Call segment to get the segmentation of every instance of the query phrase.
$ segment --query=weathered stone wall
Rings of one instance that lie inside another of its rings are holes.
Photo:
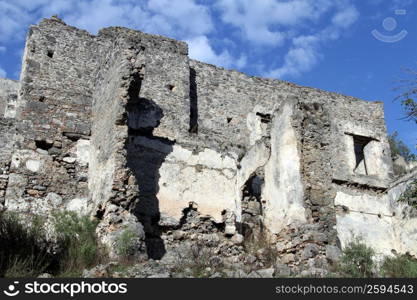
[[[15,127],[14,120],[10,119],[0,118],[0,211],[4,210],[5,195],[9,177],[9,170],[11,158],[12,154],[14,150]]]
[[[14,118],[18,92],[19,88],[19,82],[12,80],[0,78],[0,117],[10,118]]]
[[[296,92],[295,85],[277,80],[270,80],[248,76],[240,72],[227,70],[190,59],[191,75],[190,79],[194,87],[191,94],[194,108],[195,119],[192,125],[193,132],[198,133],[195,138],[208,147],[226,153],[230,150],[237,153],[244,153],[246,149],[265,134],[265,118],[281,105],[288,95],[292,95]]]
[[[417,214],[415,208],[410,207],[407,203],[398,201],[401,195],[412,182],[416,180],[417,176],[417,169],[406,175],[392,183],[388,189],[384,191],[372,192],[361,189],[346,188],[338,190],[335,202],[337,206],[337,228],[338,236],[343,247],[356,238],[361,239],[368,245],[374,248],[378,255],[391,255],[394,253],[408,253],[414,256],[417,255],[417,241],[415,229],[417,225]]]
[[[97,60],[100,56],[101,51],[100,42],[96,38],[85,31],[68,26],[57,18],[42,20],[39,25],[31,26],[29,30],[23,59],[21,77],[21,88],[19,93],[17,118],[24,121],[21,130],[28,140],[34,137],[60,138],[63,133],[74,133],[89,136],[90,130],[91,96],[94,89],[93,85],[98,66]]]
[[[339,100],[332,104],[332,118],[331,127],[333,136],[331,143],[334,145],[332,153],[333,178],[338,181],[354,182],[358,184],[384,188],[388,187],[389,183],[393,176],[391,154],[387,137],[387,133],[384,118],[383,104],[379,102],[352,101],[342,105]],[[367,175],[362,172],[355,171],[355,152],[353,143],[354,139],[353,136],[369,137],[369,142],[365,147],[364,152],[367,169]]]
[[[90,179],[89,183],[90,197],[95,206],[99,207],[103,205],[113,197],[113,186],[116,167],[116,154],[118,150],[123,149],[125,141],[127,138],[127,128],[125,124],[125,109],[126,103],[121,102],[123,98],[122,93],[127,94],[128,87],[121,84],[124,83],[123,74],[129,76],[126,60],[122,55],[122,49],[118,46],[118,41],[114,41],[113,45],[110,47],[111,51],[107,52],[97,76],[96,87],[93,94],[92,117],[92,130],[90,154],[91,160],[89,168]]]
[[[282,260],[295,266],[301,266],[311,258],[316,257],[318,269],[324,268],[326,253],[340,245],[336,229],[336,210],[334,201],[338,190],[346,185],[353,184],[377,188],[386,188],[392,175],[392,168],[382,105],[378,102],[364,102],[355,98],[311,88],[301,87],[277,80],[270,80],[247,76],[238,72],[226,70],[191,60],[190,65],[195,77],[195,87],[190,91],[195,93],[196,115],[196,124],[195,139],[217,151],[236,158],[236,164],[245,169],[245,156],[251,152],[250,147],[258,143],[265,144],[269,150],[265,161],[261,163],[262,159],[257,158],[258,164],[257,169],[244,180],[237,180],[236,188],[238,192],[235,201],[239,202],[243,200],[241,191],[245,188],[244,182],[253,175],[261,180],[261,196],[263,223],[270,232],[277,234],[278,247],[282,254]],[[355,171],[355,149],[353,143],[353,135],[366,137],[370,140],[363,151],[367,166],[367,175]],[[243,223],[251,218],[244,214]],[[239,172],[245,174],[244,169]]]
[[[353,211],[372,213],[381,207],[381,215],[390,215],[393,211],[394,187],[387,192],[392,177],[392,165],[381,103],[363,101],[350,97],[296,85],[282,81],[252,77],[189,59],[187,45],[182,42],[118,27],[102,29],[97,37],[66,25],[60,19],[52,18],[30,28],[24,56],[20,90],[18,95],[16,121],[0,119],[0,143],[2,176],[0,180],[0,204],[3,196],[7,209],[25,212],[50,213],[53,209],[68,208],[94,214],[99,219],[98,234],[114,255],[115,243],[119,235],[128,228],[137,232],[137,249],[159,259],[165,252],[165,243],[177,246],[179,240],[173,232],[187,231],[182,236],[193,237],[197,230],[204,240],[212,229],[233,245],[226,250],[232,256],[242,252],[241,240],[264,231],[275,245],[282,263],[300,270],[313,266],[318,274],[327,267],[326,254],[346,244],[351,237],[346,233],[361,234],[364,228],[374,225],[368,236],[376,237],[386,229],[397,241],[377,248],[407,251],[413,246],[403,236],[412,234],[413,219],[403,217],[370,219]],[[0,82],[0,100],[11,93],[2,91]],[[15,90],[18,84],[7,82]]]
[[[89,182],[90,198],[94,207],[93,212],[100,221],[97,232],[102,242],[107,246],[112,257],[117,255],[115,246],[117,238],[125,230],[130,229],[138,235],[138,251],[144,252],[144,246],[142,242],[144,235],[142,226],[131,212],[131,208],[135,203],[138,191],[136,181],[130,180],[130,174],[126,164],[126,145],[128,138],[127,113],[126,108],[129,98],[129,87],[131,83],[132,64],[131,64],[128,47],[121,36],[115,34],[110,40],[109,50],[103,58],[98,74],[93,98],[92,115],[92,129],[89,174]]]
[[[19,93],[17,98],[15,149],[10,164],[10,172],[5,199],[7,208],[28,213],[44,213],[59,207],[65,207],[87,213],[89,148],[91,97],[97,66],[96,57],[100,57],[100,41],[86,32],[66,25],[56,18],[42,20],[40,24],[29,29],[23,60]]]

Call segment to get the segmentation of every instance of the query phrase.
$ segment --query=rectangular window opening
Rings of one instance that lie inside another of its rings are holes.
[[[367,160],[366,156],[365,155],[365,148],[369,143],[369,142],[373,140],[372,138],[364,137],[362,136],[352,135],[354,145],[355,163],[355,167],[354,172],[357,174],[368,175]]]

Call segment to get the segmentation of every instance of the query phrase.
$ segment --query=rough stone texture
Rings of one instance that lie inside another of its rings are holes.
[[[381,253],[395,251],[415,253],[414,232],[416,218],[407,205],[397,203],[400,194],[416,175],[412,172],[403,181],[392,183],[393,174],[382,103],[362,101],[355,98],[296,85],[283,81],[254,77],[189,59],[187,45],[183,42],[118,27],[105,28],[96,36],[65,24],[59,18],[52,18],[30,28],[26,44],[20,84],[0,79],[0,108],[4,111],[5,103],[10,106],[9,114],[0,120],[0,204],[6,209],[29,213],[49,214],[56,209],[68,209],[90,214],[101,221],[96,232],[115,258],[117,238],[127,229],[137,232],[137,251],[156,259],[169,260],[178,252],[195,254],[193,243],[202,244],[210,254],[208,259],[215,264],[247,264],[247,270],[229,274],[238,277],[298,274],[325,276],[328,262],[337,261],[338,249],[345,246],[353,235],[361,235]],[[277,262],[267,262],[265,248],[247,254],[248,241],[264,238],[276,250]],[[253,271],[249,266],[256,266],[263,275]]]
[[[17,98],[19,87],[19,82],[7,79],[0,78],[0,118],[4,117],[5,118],[14,118],[15,114]]]

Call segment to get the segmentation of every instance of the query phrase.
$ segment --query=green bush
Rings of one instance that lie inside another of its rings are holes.
[[[42,226],[43,222],[41,218],[35,216],[31,217],[28,216],[24,223],[20,221],[18,215],[14,213],[0,213],[0,277],[33,277],[42,273],[53,266],[55,262],[53,256],[48,250],[48,243],[45,237],[46,236]]]
[[[417,278],[417,260],[410,257],[406,255],[399,255],[394,257],[386,257],[383,262],[381,268],[381,275],[385,277],[402,278]]]
[[[375,254],[373,249],[369,247],[360,240],[356,239],[348,245],[343,251],[343,254],[341,260],[341,270],[344,275],[348,277],[358,278],[361,277],[372,277],[375,265],[372,258]]]
[[[121,235],[120,235],[116,241],[116,251],[118,255],[125,259],[128,259],[135,255],[137,250],[136,248],[136,244],[138,236],[137,235],[133,230],[129,229],[125,229]]]
[[[55,214],[54,213],[55,223],[55,230],[58,236],[58,241],[59,247],[64,250],[61,254],[60,263],[61,275],[68,276],[76,275],[84,269],[92,266],[98,263],[101,258],[100,251],[97,241],[95,231],[98,222],[93,221],[87,216],[79,216],[73,212],[60,212]]]
[[[407,203],[411,206],[415,208],[417,208],[417,180],[414,180],[411,184],[406,190],[400,197],[398,200],[398,201]]]
[[[70,277],[75,277],[80,276],[83,270],[96,264],[101,262],[104,257],[98,246],[95,231],[97,223],[91,220],[86,216],[79,217],[75,212],[60,212],[53,215],[55,221],[54,228],[57,235],[57,240],[53,243],[48,241],[44,226],[45,220],[37,216],[27,217],[21,221],[17,213],[4,213],[0,214],[0,277],[35,277],[46,272],[57,276]]]

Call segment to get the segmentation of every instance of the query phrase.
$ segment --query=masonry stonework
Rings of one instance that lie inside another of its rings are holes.
[[[113,257],[117,237],[128,228],[137,234],[137,252],[151,258],[162,259],[171,255],[174,249],[203,240],[214,245],[233,260],[238,261],[243,249],[242,240],[265,233],[282,263],[300,272],[308,268],[313,275],[323,275],[335,252],[358,235],[372,244],[379,254],[389,254],[392,250],[417,255],[414,229],[416,221],[415,214],[406,213],[410,208],[397,202],[400,193],[415,176],[415,171],[404,180],[394,179],[382,103],[364,101],[351,97],[301,86],[278,80],[258,78],[189,59],[187,45],[183,42],[119,27],[102,29],[97,36],[67,25],[55,16],[29,28],[20,82],[0,79],[0,209],[49,215],[60,208],[91,215],[100,221],[97,232]]]

